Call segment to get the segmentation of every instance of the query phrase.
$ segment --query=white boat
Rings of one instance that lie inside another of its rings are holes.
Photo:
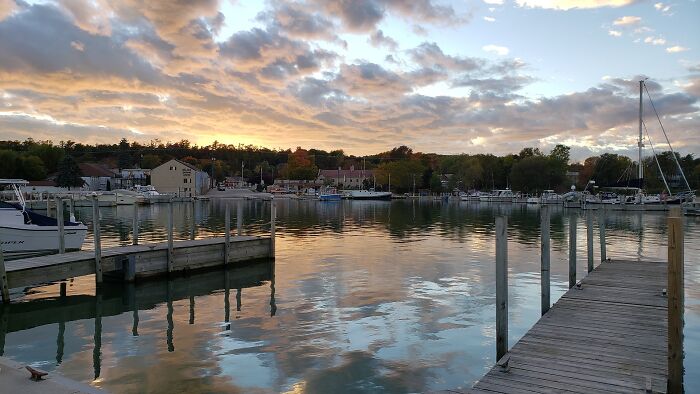
[[[164,203],[170,201],[171,196],[167,194],[162,194],[157,191],[154,186],[150,185],[136,185],[133,190],[138,193],[144,197],[147,203]]]
[[[467,202],[479,201],[482,194],[481,192],[477,191],[471,191],[473,192],[459,194],[461,195],[460,196],[461,201],[469,201]]]
[[[348,192],[348,197],[352,199],[379,200],[387,200],[391,199],[391,192],[386,192],[376,191],[372,188],[368,190],[352,190]]]
[[[561,195],[556,194],[553,190],[544,190],[541,196],[540,197],[540,203],[543,204],[562,204],[564,199]]]
[[[115,199],[117,205],[123,205],[144,204],[147,202],[145,196],[138,192],[124,189],[118,189],[113,191]]]
[[[497,190],[493,190],[490,201],[492,202],[511,203],[514,201],[515,195],[512,190],[507,188],[508,189]]]
[[[58,252],[59,247],[58,219],[38,214],[26,208],[26,203],[18,186],[28,184],[26,180],[6,179],[0,179],[0,185],[9,186],[14,190],[18,203],[0,202],[0,244],[4,253],[11,257],[17,257]],[[73,251],[81,248],[87,233],[87,226],[74,220],[64,221],[65,245],[66,251]]]
[[[538,197],[528,197],[526,201],[528,205],[529,204],[539,204],[540,202],[540,198]]]

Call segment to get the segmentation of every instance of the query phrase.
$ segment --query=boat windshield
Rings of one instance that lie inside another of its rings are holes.
[[[20,205],[21,205],[23,212],[25,209],[26,204],[23,196],[19,187],[28,185],[28,181],[21,179],[0,179],[0,187],[5,186],[10,186],[14,192]]]

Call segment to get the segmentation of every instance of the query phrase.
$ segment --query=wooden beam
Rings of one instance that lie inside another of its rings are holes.
[[[242,237],[243,233],[242,229],[243,225],[243,209],[241,201],[237,201],[237,235]]]
[[[683,337],[684,315],[684,233],[680,208],[671,210],[668,220],[668,309],[668,352],[667,356],[668,364],[668,381],[667,385],[669,393],[683,393]]]
[[[593,231],[593,215],[590,211],[586,211],[587,231],[587,272],[590,273],[594,268],[594,255],[593,240],[594,236]]]
[[[270,235],[270,257],[274,258],[275,254],[275,243],[276,221],[276,202],[273,196],[271,202],[271,212]]]
[[[550,220],[549,209],[547,205],[542,205],[540,211],[541,221],[540,225],[541,235],[541,312],[543,316],[550,308],[551,303],[550,298]]]
[[[507,243],[507,218],[504,216],[499,216],[495,218],[496,232],[496,360],[500,359],[508,352],[508,278]]]
[[[569,288],[572,288],[576,283],[576,262],[577,254],[576,256],[577,249],[576,245],[577,231],[577,223],[575,214],[570,214],[569,219]]]

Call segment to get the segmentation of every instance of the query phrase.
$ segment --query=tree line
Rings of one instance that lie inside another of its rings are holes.
[[[540,192],[547,189],[565,191],[575,182],[579,190],[585,188],[592,179],[597,186],[622,185],[636,177],[637,163],[626,156],[609,153],[590,157],[579,163],[571,163],[570,148],[559,144],[547,153],[535,147],[524,148],[519,153],[500,156],[489,154],[475,154],[445,155],[417,152],[406,146],[400,146],[385,152],[361,157],[347,154],[342,150],[296,149],[278,150],[250,145],[221,144],[216,141],[209,145],[200,146],[185,140],[177,142],[165,142],[154,140],[146,144],[124,139],[114,144],[85,144],[73,141],[36,141],[28,139],[24,141],[0,141],[0,178],[20,178],[31,180],[55,179],[60,186],[80,186],[78,162],[100,163],[109,168],[123,169],[132,168],[152,169],[172,158],[183,160],[211,174],[218,182],[229,176],[241,176],[253,183],[259,183],[261,178],[268,185],[276,179],[316,180],[319,169],[361,169],[374,170],[375,183],[384,189],[390,183],[393,191],[402,192],[425,189],[435,192],[458,190],[485,190],[509,188],[528,193]],[[657,193],[665,188],[660,173],[665,174],[669,182],[677,189],[682,181],[671,151],[644,158],[645,190]],[[700,182],[700,160],[691,155],[681,156],[675,153],[691,187],[696,189]],[[566,173],[579,173],[578,179],[571,179]]]

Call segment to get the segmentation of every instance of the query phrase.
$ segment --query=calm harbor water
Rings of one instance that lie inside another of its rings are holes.
[[[284,392],[414,392],[470,386],[495,362],[495,311],[494,216],[501,213],[509,216],[509,318],[511,347],[540,317],[539,209],[533,206],[427,201],[361,202],[322,203],[315,201],[282,200],[278,202],[276,261],[133,285],[109,284],[96,296],[93,277],[81,277],[67,282],[67,297],[59,297],[59,283],[27,289],[15,295],[18,301],[0,313],[0,353],[7,357],[115,392],[234,392],[257,393]],[[666,220],[664,214],[611,212],[607,218],[608,258],[666,259]],[[686,294],[685,360],[687,393],[700,390],[700,222],[697,218],[685,218]],[[580,211],[556,207],[552,215],[552,303],[566,291],[568,280],[568,231],[572,214],[578,227],[578,276],[583,277],[587,268],[585,219]],[[175,205],[176,238],[187,239],[193,228],[197,237],[223,234],[223,204],[237,204],[232,200]],[[129,244],[133,207],[101,208],[103,245]],[[140,207],[142,242],[165,240],[166,205]],[[246,234],[267,233],[269,202],[243,200]],[[90,209],[78,210],[78,219],[91,222]],[[594,248],[599,260],[599,243]]]

